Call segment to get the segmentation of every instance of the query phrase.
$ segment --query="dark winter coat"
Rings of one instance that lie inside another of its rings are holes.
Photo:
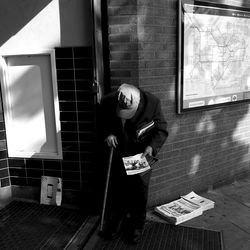
[[[167,123],[164,118],[161,108],[160,101],[157,97],[150,93],[140,90],[140,103],[138,108],[134,117],[126,121],[123,128],[121,119],[116,114],[116,109],[118,101],[118,93],[116,92],[110,94],[104,97],[101,104],[101,108],[102,122],[101,127],[103,139],[107,138],[111,134],[116,136],[119,144],[117,148],[120,152],[122,156],[126,156],[133,155],[139,153],[143,153],[147,146],[151,146],[153,149],[153,155],[155,156],[158,152],[164,143],[168,135],[167,128]],[[145,135],[142,139],[138,138],[136,132],[144,126],[153,121],[154,123],[153,128],[147,133]]]

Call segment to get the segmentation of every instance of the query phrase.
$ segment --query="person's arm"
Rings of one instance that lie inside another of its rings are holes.
[[[100,111],[101,121],[100,119],[101,127],[102,140],[110,147],[114,147],[114,148],[118,145],[118,141],[116,136],[112,128],[113,128],[112,124],[114,121],[112,115],[113,114],[111,110],[111,108],[114,104],[112,106],[112,96],[110,95],[108,96],[103,98],[100,104]]]
[[[148,146],[146,147],[145,152],[149,152],[148,154],[150,155],[150,146],[152,149],[152,155],[155,156],[156,156],[158,152],[161,148],[166,140],[168,135],[167,128],[167,123],[162,112],[161,108],[160,101],[158,101],[155,108],[153,118],[155,128],[154,129],[151,135],[151,139]]]

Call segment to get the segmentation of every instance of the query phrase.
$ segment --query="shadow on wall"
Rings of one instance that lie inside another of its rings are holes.
[[[250,116],[248,103],[231,105],[226,107],[204,111],[197,111],[179,115],[175,115],[175,100],[169,96],[161,99],[167,102],[166,112],[165,113],[168,123],[169,138],[161,151],[160,156],[162,160],[159,167],[154,171],[151,186],[151,198],[153,202],[160,203],[174,199],[192,190],[203,191],[221,184],[234,181],[238,178],[244,177],[250,173],[250,169],[249,165],[250,159],[249,151],[250,141],[250,130],[249,126]]]
[[[220,182],[226,181],[230,182],[250,172],[249,164],[250,160],[249,151],[249,129],[247,125],[250,118],[249,113],[249,104],[238,104],[238,105],[207,111],[199,111],[179,116],[171,116],[167,115],[169,123],[169,138],[161,153],[162,157],[161,166],[154,171],[154,177],[152,183],[152,191],[159,191],[159,185],[165,184],[157,195],[159,199],[162,194],[161,199],[174,198],[187,192],[193,190],[201,191],[212,187]]]
[[[6,0],[2,0],[0,4],[0,40],[0,46],[2,45],[14,35],[18,32],[28,23],[44,8],[53,0],[48,0],[22,1],[14,0],[10,1]]]
[[[71,1],[65,0],[59,0],[60,22],[60,29],[61,27],[60,33],[61,37],[60,39],[62,47],[69,46],[91,46],[92,42],[92,23],[91,0],[86,1],[78,0]]]
[[[8,49],[18,50],[16,49],[28,50],[34,48],[45,48],[45,49],[62,46],[65,47],[88,46],[92,46],[92,15],[90,1],[92,0],[86,1],[76,0],[72,1],[64,0],[46,0],[22,1],[14,0],[10,1],[4,0],[0,2],[0,33],[0,47],[5,50]]]

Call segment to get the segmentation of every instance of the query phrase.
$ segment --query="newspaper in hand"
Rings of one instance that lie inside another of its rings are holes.
[[[141,173],[146,171],[150,169],[150,166],[147,160],[144,156],[142,157],[143,152],[139,154],[133,156],[125,157],[122,158],[127,175],[132,175]]]

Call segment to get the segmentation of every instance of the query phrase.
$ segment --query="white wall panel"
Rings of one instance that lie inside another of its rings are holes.
[[[8,151],[9,157],[28,157],[51,158],[62,158],[59,113],[59,109],[56,85],[56,77],[52,51],[35,54],[24,55],[4,55],[2,61],[2,79],[3,101],[5,112],[5,117]]]

